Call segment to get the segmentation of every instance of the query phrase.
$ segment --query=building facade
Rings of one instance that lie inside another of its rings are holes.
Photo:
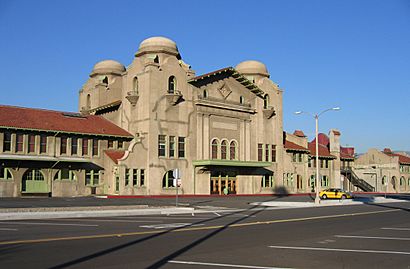
[[[94,194],[129,195],[174,195],[178,189],[179,194],[201,195],[299,193],[311,192],[315,186],[315,158],[314,141],[309,143],[301,130],[292,134],[284,133],[283,126],[282,90],[272,81],[265,65],[257,61],[248,61],[198,76],[182,58],[174,41],[163,37],[153,37],[145,40],[141,43],[130,65],[126,67],[117,61],[107,60],[97,63],[79,92],[79,114],[35,109],[0,106],[0,196],[13,196],[47,194],[53,196],[78,196]],[[340,132],[332,129],[328,136],[320,134],[319,141],[320,174],[322,187],[342,187],[341,168],[354,161],[353,153],[340,147]],[[179,169],[180,180],[174,178],[174,169]]]
[[[385,148],[382,152],[376,149],[370,149],[364,154],[357,158],[354,172],[361,178],[365,180],[374,187],[377,192],[399,193],[410,192],[410,156],[405,153],[394,153],[389,148]]]

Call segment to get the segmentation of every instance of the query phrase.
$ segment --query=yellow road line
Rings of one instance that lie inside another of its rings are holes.
[[[275,220],[261,221],[242,223],[223,225],[208,226],[196,227],[180,228],[175,230],[164,230],[146,231],[138,232],[118,233],[110,234],[90,235],[67,237],[60,237],[50,238],[6,241],[0,242],[0,245],[24,244],[49,242],[58,241],[78,240],[89,239],[109,238],[113,237],[117,237],[134,236],[141,235],[158,234],[168,232],[172,233],[177,232],[197,231],[206,230],[212,230],[226,228],[244,227],[248,226],[261,225],[266,225],[278,223],[294,222],[314,220],[347,217],[369,215],[373,214],[386,213],[399,211],[402,209],[392,209],[388,210],[384,210],[365,212],[330,215],[310,217],[301,218],[285,219]]]

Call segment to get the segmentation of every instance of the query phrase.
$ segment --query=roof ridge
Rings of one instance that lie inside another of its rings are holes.
[[[21,109],[34,110],[44,111],[48,112],[65,113],[81,113],[77,111],[67,111],[57,110],[41,108],[34,108],[21,106],[13,105],[8,105],[0,104],[0,107],[5,107]]]

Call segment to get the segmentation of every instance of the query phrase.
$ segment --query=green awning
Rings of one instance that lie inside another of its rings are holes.
[[[216,160],[199,160],[193,161],[193,165],[196,166],[228,166],[247,167],[268,167],[272,165],[272,163],[270,162],[249,161],[226,160],[220,160],[214,159]]]

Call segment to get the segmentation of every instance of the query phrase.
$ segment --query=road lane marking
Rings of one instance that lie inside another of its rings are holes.
[[[167,223],[163,224],[146,225],[138,226],[142,228],[159,229],[167,229],[174,228],[191,227],[198,226],[202,226],[205,224],[201,224],[183,223]]]
[[[251,226],[258,225],[266,225],[280,223],[296,222],[305,221],[325,219],[329,219],[347,217],[360,216],[385,213],[398,212],[402,209],[387,209],[389,210],[369,211],[368,212],[350,213],[333,215],[329,215],[310,217],[289,219],[285,219],[265,221],[260,221],[245,223],[240,223],[224,225],[207,226],[199,227],[180,228],[175,230],[158,230],[152,231],[132,232],[124,233],[104,234],[86,235],[82,236],[62,237],[49,238],[33,239],[26,239],[11,241],[6,241],[0,242],[0,245],[21,244],[40,243],[56,241],[77,240],[90,239],[109,238],[116,237],[133,236],[155,234],[170,232],[174,233],[175,232],[200,231],[203,230],[213,230],[225,228],[230,228]]]
[[[216,267],[214,266],[221,267],[225,267],[240,268],[244,268],[263,269],[285,269],[287,268],[271,267],[260,266],[246,265],[231,264],[213,263],[198,262],[190,261],[182,261],[170,260],[172,261],[168,261],[168,263],[178,264],[193,265],[205,266],[209,266]]]
[[[346,252],[366,253],[390,254],[406,255],[410,255],[410,252],[393,251],[377,250],[370,250],[350,249],[342,249],[326,248],[306,247],[301,247],[281,246],[269,246],[267,247],[278,249],[283,249],[300,250],[304,250],[323,251]]]
[[[382,228],[380,229],[387,230],[392,230],[405,231],[409,231],[410,229],[410,228]]]
[[[367,239],[371,239],[388,240],[396,240],[409,241],[410,239],[410,238],[406,238],[388,237],[382,237],[364,236],[358,236],[350,235],[352,236],[346,235],[335,235],[335,237],[342,238],[354,238]]]
[[[163,223],[163,221],[157,221],[139,220],[133,220],[129,219],[125,220],[119,219],[60,219],[65,221],[69,221],[94,222],[115,222],[134,223]]]
[[[18,231],[18,229],[8,228],[0,228],[0,231]]]
[[[0,222],[0,224],[4,224],[23,225],[37,225],[56,226],[70,226],[89,227],[96,227],[100,225],[95,224],[81,224],[63,223],[58,223],[36,222]]]

